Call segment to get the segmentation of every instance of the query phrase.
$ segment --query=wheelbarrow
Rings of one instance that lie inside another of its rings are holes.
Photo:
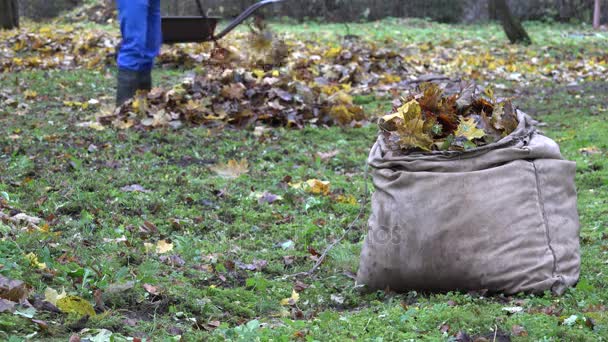
[[[219,33],[215,35],[215,31],[221,18],[217,17],[207,17],[203,8],[199,0],[195,0],[201,16],[167,16],[162,18],[162,25],[163,43],[167,44],[182,43],[188,43],[216,41],[224,37],[251,16],[258,10],[268,5],[284,1],[285,0],[266,0],[260,1],[251,6],[238,16]]]

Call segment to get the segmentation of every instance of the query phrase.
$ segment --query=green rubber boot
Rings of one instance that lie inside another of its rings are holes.
[[[138,90],[141,90],[150,91],[152,87],[152,82],[151,71],[144,71],[138,73]]]
[[[134,97],[137,91],[140,87],[140,77],[141,77],[139,72],[123,69],[118,69],[117,82],[116,105],[118,107],[127,101]]]

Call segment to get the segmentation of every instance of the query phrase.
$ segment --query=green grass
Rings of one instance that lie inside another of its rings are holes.
[[[606,86],[600,83],[583,83],[576,95],[559,86],[549,88],[533,85],[516,100],[521,108],[546,123],[545,133],[560,142],[565,157],[576,161],[583,257],[581,283],[562,297],[521,295],[514,298],[489,297],[458,293],[425,295],[383,293],[359,295],[348,275],[356,271],[366,220],[360,221],[313,277],[300,279],[310,287],[301,293],[297,310],[279,304],[282,299],[290,297],[295,280],[282,277],[312,268],[310,246],[319,252],[339,236],[360,211],[358,205],[339,203],[334,198],[311,195],[284,185],[286,175],[296,182],[314,178],[330,181],[334,192],[364,198],[364,162],[377,133],[373,126],[360,129],[310,128],[299,130],[273,128],[263,139],[253,135],[253,128],[217,130],[188,126],[178,130],[162,129],[150,132],[105,130],[100,132],[76,127],[77,123],[88,120],[96,109],[80,111],[68,108],[62,102],[96,99],[111,103],[114,89],[113,71],[32,71],[0,75],[0,89],[11,89],[27,109],[0,108],[0,191],[9,195],[11,206],[50,221],[50,232],[12,232],[0,229],[0,274],[25,281],[40,295],[48,286],[93,301],[94,290],[101,289],[108,312],[89,319],[86,328],[104,328],[125,336],[153,336],[155,340],[168,340],[179,329],[186,340],[288,340],[332,341],[355,340],[384,341],[401,340],[442,341],[462,330],[472,335],[489,333],[497,328],[509,332],[514,325],[524,326],[529,337],[514,337],[515,341],[599,341],[608,337],[606,242],[608,219],[608,163],[604,155],[584,155],[578,150],[592,146],[608,151]],[[496,39],[501,34],[496,26],[454,26],[430,24],[432,28],[398,28],[398,21],[387,21],[387,25],[353,24],[350,32],[424,41],[436,36]],[[34,317],[49,322],[49,331],[41,331],[29,320],[12,314],[0,314],[0,338],[18,341],[35,332],[34,340],[65,341],[79,318],[40,312]],[[250,172],[234,180],[221,179],[208,169],[208,163],[247,158]],[[182,267],[164,263],[157,254],[146,252],[145,245],[163,239],[170,240],[175,245],[173,252],[186,262]],[[354,99],[371,113],[383,112],[391,100],[365,94]],[[277,26],[292,33],[342,31],[343,25],[319,25]],[[561,26],[530,24],[533,39],[551,41],[552,32],[561,32]],[[259,204],[251,195],[265,190],[284,197],[274,204]],[[162,70],[154,76],[164,84],[171,84],[181,76],[181,70]],[[234,268],[234,262],[250,263],[257,259],[269,262],[261,272]],[[31,251],[54,272],[36,270],[24,256]],[[163,291],[158,298],[147,294],[142,285],[151,283]],[[149,193],[123,192],[120,188],[134,184],[142,185]],[[157,233],[143,234],[139,229],[147,220],[159,228]],[[323,162],[315,153],[339,150],[338,156]],[[516,305],[524,307],[524,313],[509,315],[501,308]],[[36,100],[26,100],[21,93],[27,88],[40,94]],[[578,43],[571,37],[566,43],[584,47],[596,38]],[[562,322],[571,315],[579,317],[571,327]],[[210,330],[205,324],[220,320],[220,328]],[[133,282],[133,288],[117,291],[118,285]],[[583,317],[594,320],[594,330],[586,325]],[[280,247],[288,240],[293,241],[293,249]],[[450,325],[446,335],[439,330],[443,325]],[[110,241],[125,236],[128,243]],[[294,263],[285,266],[284,257],[290,257]],[[125,319],[135,320],[135,327],[124,323]],[[542,313],[551,306],[554,314]]]

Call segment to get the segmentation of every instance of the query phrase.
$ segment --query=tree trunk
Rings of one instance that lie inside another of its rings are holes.
[[[558,3],[558,17],[560,21],[564,22],[568,22],[572,19],[573,15],[573,6],[569,1],[565,0],[559,0]]]
[[[595,0],[594,9],[593,22],[593,26],[595,30],[599,29],[600,25],[601,10],[600,5],[600,0]]]
[[[0,29],[10,29],[19,27],[19,21],[18,4],[17,0],[0,0]]]
[[[512,43],[516,43],[531,44],[531,40],[529,36],[518,19],[514,17],[512,13],[505,0],[492,0],[494,6],[492,6],[495,10],[496,15],[500,21],[507,36]]]

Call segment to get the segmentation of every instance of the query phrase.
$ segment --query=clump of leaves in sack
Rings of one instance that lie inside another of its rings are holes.
[[[380,127],[390,147],[408,152],[437,150],[444,151],[463,151],[496,142],[512,133],[518,126],[517,115],[510,100],[498,100],[493,96],[493,91],[489,88],[482,94],[477,95],[477,88],[473,83],[463,89],[460,94],[446,95],[439,85],[432,83],[424,83],[419,88],[418,92],[409,96],[402,98],[394,108],[394,112],[381,118]]]

